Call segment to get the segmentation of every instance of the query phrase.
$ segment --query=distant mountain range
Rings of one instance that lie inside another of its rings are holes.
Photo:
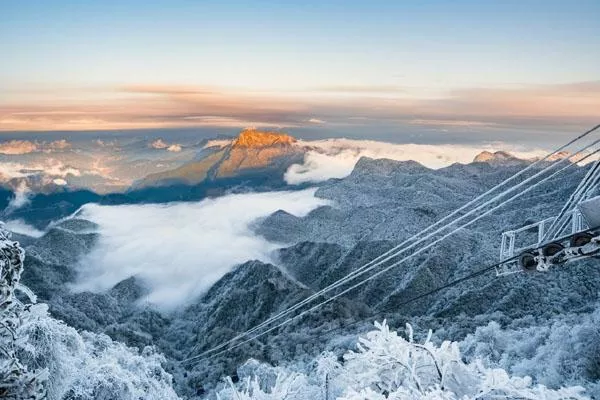
[[[289,165],[302,161],[304,153],[302,147],[296,146],[296,140],[289,135],[248,129],[243,131],[235,140],[225,142],[224,146],[212,146],[201,148],[193,160],[171,170],[151,174],[134,183],[129,189],[110,193],[100,193],[87,189],[71,189],[62,185],[44,186],[35,190],[29,186],[39,176],[14,178],[6,183],[6,189],[0,188],[0,207],[5,210],[2,216],[4,219],[19,218],[39,228],[43,228],[50,222],[71,214],[84,204],[92,202],[102,204],[130,204],[178,201],[191,201],[232,192],[257,191],[272,190],[288,186],[283,177]],[[8,206],[16,197],[20,183],[24,183],[28,190],[25,201],[15,211]],[[301,189],[302,185],[289,188]]]
[[[278,189],[299,189],[331,177],[342,177],[349,173],[362,155],[380,158],[391,157],[405,159],[415,154],[432,165],[450,165],[453,159],[471,161],[463,148],[438,149],[434,146],[418,148],[374,142],[338,140],[310,142],[301,141],[285,133],[245,129],[234,139],[204,140],[185,146],[159,139],[152,141],[137,139],[125,144],[119,144],[97,140],[87,147],[77,148],[64,141],[57,145],[43,147],[19,143],[20,151],[38,148],[36,153],[0,155],[0,207],[3,211],[0,219],[22,219],[39,228],[43,228],[50,222],[71,214],[84,204],[92,202],[103,204],[131,204],[155,202],[190,201],[234,192],[263,191]],[[503,151],[483,151],[475,155],[474,161],[499,165],[519,165],[528,161]],[[555,157],[566,157],[566,153]]]
[[[143,187],[167,186],[174,184],[195,185],[203,181],[257,174],[262,170],[281,171],[294,164],[305,164],[302,168],[315,166],[313,156],[324,157],[335,165],[345,162],[348,166],[346,173],[350,172],[353,163],[361,156],[402,160],[414,159],[428,166],[438,168],[456,162],[469,163],[476,154],[476,146],[394,144],[363,140],[333,139],[310,141],[296,139],[285,133],[245,129],[235,137],[214,133],[211,137],[205,132],[198,132],[197,139],[188,133],[185,137],[178,136],[180,140],[140,134],[116,135],[106,133],[101,137],[83,135],[52,141],[10,140],[0,141],[0,187],[27,194],[59,192],[63,190],[89,190],[99,194],[121,193]],[[480,149],[487,149],[481,156],[482,161],[490,156],[495,146],[482,144]],[[519,158],[529,159],[540,152],[519,152],[512,154]]]

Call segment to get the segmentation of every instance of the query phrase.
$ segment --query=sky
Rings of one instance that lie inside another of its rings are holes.
[[[481,131],[528,130],[574,131],[600,122],[600,4],[597,0],[547,1],[530,0],[493,2],[471,0],[447,1],[263,1],[152,1],[0,0],[0,131],[46,131],[258,126],[280,129],[325,129],[337,132],[363,132],[365,139],[383,130],[405,134],[409,129],[456,130],[474,135]]]

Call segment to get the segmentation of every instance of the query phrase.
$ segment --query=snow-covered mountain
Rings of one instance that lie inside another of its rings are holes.
[[[0,207],[2,220],[21,220],[40,229],[45,228],[50,222],[68,216],[87,203],[115,204],[163,203],[177,201],[196,201],[233,192],[264,191],[300,189],[334,178],[343,178],[349,175],[362,157],[401,161],[415,161],[429,168],[440,169],[455,163],[469,164],[475,157],[478,161],[513,163],[518,164],[544,154],[543,150],[510,146],[502,143],[481,143],[474,145],[446,145],[396,144],[365,140],[336,139],[314,140],[297,139],[283,132],[244,129],[233,137],[220,135],[216,132],[198,132],[190,137],[180,134],[170,140],[159,136],[140,133],[134,135],[112,134],[109,138],[80,135],[49,141],[15,139],[0,141]]]
[[[416,162],[361,158],[347,177],[322,182],[314,194],[325,203],[304,215],[278,211],[244,224],[277,248],[268,259],[233,264],[209,289],[188,299],[182,306],[167,312],[148,303],[148,294],[157,287],[146,277],[170,267],[183,283],[192,278],[193,269],[185,269],[163,262],[143,264],[149,270],[136,274],[134,270],[108,290],[72,291],[82,280],[81,262],[112,232],[106,230],[101,219],[91,223],[82,214],[58,224],[39,238],[23,237],[27,254],[23,280],[49,307],[51,315],[76,328],[109,335],[113,339],[138,348],[154,344],[166,358],[165,368],[173,377],[177,394],[191,398],[215,395],[223,376],[249,376],[239,368],[249,357],[285,369],[287,378],[293,370],[313,380],[311,362],[328,350],[336,359],[355,347],[357,335],[368,331],[373,321],[386,318],[394,328],[410,322],[422,334],[433,328],[432,343],[439,347],[444,339],[458,342],[470,376],[486,380],[486,369],[500,367],[515,376],[532,376],[533,382],[555,390],[563,386],[583,385],[591,395],[599,396],[599,342],[598,305],[600,289],[600,271],[595,260],[579,263],[544,274],[523,274],[499,278],[490,273],[406,305],[403,301],[497,260],[500,231],[557,213],[588,167],[574,167],[570,180],[559,177],[447,239],[435,247],[306,316],[231,351],[198,363],[180,364],[182,360],[218,344],[270,317],[364,264],[522,168],[523,163],[476,162],[431,169]],[[176,255],[181,254],[176,235],[165,230],[160,240],[146,251],[151,261],[154,252]],[[196,254],[190,253],[200,269],[210,255],[222,249],[212,245]],[[380,390],[377,398],[390,390],[368,384],[354,390]],[[260,397],[256,389],[255,398],[278,398],[276,393]],[[478,374],[473,373],[477,361],[484,365]],[[528,391],[528,381],[522,381],[521,390]],[[245,396],[243,383],[236,396]],[[260,387],[268,392],[269,380]],[[369,371],[386,381],[382,373]]]
[[[261,176],[272,175],[272,180],[283,179],[289,184],[294,185],[310,182],[318,182],[333,178],[342,178],[350,174],[358,160],[364,157],[402,161],[415,161],[431,168],[439,168],[448,166],[454,163],[487,162],[496,162],[501,159],[507,162],[519,163],[545,153],[539,149],[527,150],[513,148],[514,154],[494,150],[498,145],[487,144],[478,146],[396,144],[364,140],[334,139],[309,141],[296,139],[284,133],[246,129],[241,132],[238,137],[229,141],[220,140],[207,142],[204,151],[191,162],[172,170],[150,175],[136,183],[135,187],[164,186],[184,183],[194,185],[204,181],[243,176]]]

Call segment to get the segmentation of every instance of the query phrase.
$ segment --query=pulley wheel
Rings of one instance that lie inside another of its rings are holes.
[[[535,271],[537,268],[537,262],[533,253],[531,252],[525,252],[520,255],[519,260],[522,269],[526,271]]]
[[[562,251],[564,248],[563,244],[557,243],[550,243],[546,245],[545,245],[542,250],[542,254],[547,257],[551,257],[557,254]]]
[[[573,247],[580,247],[590,243],[593,236],[591,233],[585,232],[580,232],[582,233],[575,234],[570,240],[570,246]]]

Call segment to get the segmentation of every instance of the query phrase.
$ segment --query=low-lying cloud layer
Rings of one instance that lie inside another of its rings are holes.
[[[43,163],[37,162],[27,165],[19,163],[9,162],[0,162],[0,178],[4,179],[21,178],[36,175],[42,175],[50,177],[57,177],[64,178],[70,175],[79,177],[83,174],[79,169],[66,165],[58,159],[48,158]]]
[[[83,174],[79,169],[66,165],[62,162],[53,158],[48,158],[43,162],[34,162],[30,164],[24,164],[12,162],[0,162],[0,183],[7,185],[13,190],[14,196],[10,201],[8,205],[3,212],[9,214],[18,209],[30,203],[30,198],[39,187],[44,185],[53,184],[59,186],[64,186],[68,184],[67,179],[73,177],[79,177]]]
[[[26,166],[20,163],[10,162],[0,162],[0,180],[6,180],[14,178],[21,178],[29,176],[31,174],[26,170]]]
[[[48,142],[41,142],[25,140],[16,140],[0,141],[0,154],[9,155],[22,155],[42,151],[46,153],[50,153],[54,151],[63,151],[71,148],[73,146],[65,139]]]
[[[13,155],[20,155],[30,153],[38,150],[38,146],[34,143],[29,141],[17,140],[12,140],[10,141],[0,142],[0,154]]]
[[[180,144],[176,143],[170,144],[166,142],[161,138],[159,138],[150,143],[149,147],[156,149],[166,149],[167,151],[174,152],[179,152],[182,150],[182,146]]]
[[[396,144],[364,140],[333,139],[319,141],[301,142],[300,144],[314,148],[306,153],[302,164],[293,164],[285,174],[285,181],[290,184],[299,184],[307,182],[318,182],[333,178],[342,178],[349,175],[360,158],[367,157],[376,159],[385,158],[400,161],[414,160],[430,168],[441,168],[456,163],[470,163],[476,155],[485,150],[490,151],[503,150],[508,151],[519,158],[535,158],[546,154],[545,150],[525,150],[504,145],[471,146],[443,145]]]
[[[15,210],[20,208],[30,203],[31,190],[25,181],[21,181],[14,189],[14,196],[9,202],[7,206],[4,211],[5,214],[9,214]]]
[[[8,220],[2,223],[4,228],[13,233],[25,235],[36,238],[43,236],[44,232],[39,230],[20,219],[14,219],[12,220]]]
[[[76,289],[98,291],[109,289],[122,280],[135,275],[150,285],[151,291],[146,300],[163,308],[170,309],[190,300],[206,290],[234,266],[245,261],[255,259],[270,261],[270,252],[278,246],[252,233],[249,224],[280,209],[298,216],[306,214],[326,201],[314,197],[314,189],[290,192],[274,192],[255,194],[236,194],[194,203],[176,203],[156,205],[101,206],[93,204],[85,205],[82,210],[83,217],[99,224],[101,235],[98,246],[80,263],[80,277]]]
[[[232,144],[233,140],[234,139],[213,139],[215,140],[210,140],[205,144],[203,148],[208,148],[215,147],[222,148]]]

